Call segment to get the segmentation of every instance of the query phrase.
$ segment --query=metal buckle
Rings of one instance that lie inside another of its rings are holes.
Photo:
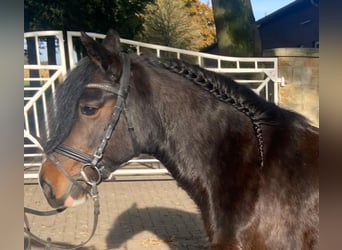
[[[80,172],[85,182],[91,186],[95,186],[99,184],[101,182],[102,178],[100,170],[95,166],[91,164],[84,164],[81,169]],[[94,170],[97,175],[97,179],[94,181],[90,179],[89,178],[86,173],[85,170],[87,167],[92,168],[90,169]]]

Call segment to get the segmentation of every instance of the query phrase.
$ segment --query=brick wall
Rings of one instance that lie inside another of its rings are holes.
[[[278,57],[278,75],[285,78],[285,86],[279,87],[279,106],[293,110],[302,114],[308,118],[315,126],[319,126],[319,60],[318,49],[296,48],[280,48],[276,49],[264,50],[264,57]]]

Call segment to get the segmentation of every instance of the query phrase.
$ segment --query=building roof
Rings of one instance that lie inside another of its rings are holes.
[[[303,8],[307,7],[308,5],[312,5],[318,8],[319,0],[296,0],[281,8],[262,18],[256,21],[257,25],[259,26],[266,23],[271,22],[275,19],[276,19],[291,12],[296,11]]]

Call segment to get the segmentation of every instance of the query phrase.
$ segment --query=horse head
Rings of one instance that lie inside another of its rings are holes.
[[[129,55],[120,52],[120,42],[118,34],[111,29],[101,44],[84,33],[81,34],[81,41],[87,50],[88,56],[80,61],[77,67],[70,72],[63,84],[57,89],[56,98],[56,103],[49,127],[50,135],[43,146],[47,156],[41,167],[39,175],[39,181],[43,191],[50,205],[55,208],[75,206],[85,201],[91,186],[99,184],[103,178],[107,178],[110,172],[135,155],[136,143],[132,139],[132,133],[130,133],[129,116],[125,111],[131,72]]]

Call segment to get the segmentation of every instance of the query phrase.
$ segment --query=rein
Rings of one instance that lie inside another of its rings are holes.
[[[30,227],[26,213],[42,216],[48,216],[57,214],[65,210],[66,208],[47,211],[40,211],[24,207],[24,231],[28,236],[27,250],[31,249],[31,239],[32,239],[44,245],[46,250],[50,249],[52,247],[63,249],[76,249],[81,247],[88,243],[91,239],[95,233],[97,227],[98,221],[98,216],[100,212],[99,197],[96,184],[93,184],[92,188],[90,193],[94,203],[94,215],[93,226],[92,231],[87,239],[83,242],[75,246],[66,246],[60,243],[55,243],[51,241],[51,238],[47,238],[46,240],[41,239],[40,237],[31,232]]]
[[[99,198],[97,186],[103,179],[105,174],[111,173],[107,170],[106,170],[104,165],[100,164],[106,146],[120,118],[121,113],[123,113],[128,125],[128,128],[132,142],[135,156],[138,154],[138,149],[137,142],[132,123],[127,115],[126,100],[129,89],[129,82],[131,71],[129,55],[123,52],[123,71],[120,80],[120,86],[118,92],[112,85],[97,83],[90,83],[86,85],[86,88],[97,88],[117,95],[117,101],[112,114],[101,141],[93,155],[86,154],[66,145],[62,144],[56,147],[54,151],[56,153],[62,154],[72,159],[80,162],[84,164],[81,169],[81,175],[84,182],[91,186],[89,193],[94,203],[94,217],[93,228],[87,240],[75,246],[71,247],[56,243],[51,242],[51,239],[43,240],[31,232],[26,213],[28,213],[40,216],[48,216],[57,214],[65,210],[65,208],[61,208],[49,211],[40,211],[24,207],[24,232],[29,236],[27,249],[31,249],[31,238],[44,245],[46,250],[53,246],[61,249],[77,249],[89,242],[95,233],[98,221],[98,216],[100,212]],[[72,176],[66,171],[62,165],[53,154],[47,155],[73,184],[80,186],[81,184]],[[97,173],[97,180],[91,180],[87,175],[85,171],[88,167]]]
[[[28,245],[26,249],[31,249],[31,238],[45,246],[45,249],[50,249],[51,247],[55,247],[61,249],[76,249],[81,247],[88,243],[91,239],[95,233],[97,226],[98,222],[98,218],[100,211],[99,196],[97,188],[97,182],[87,182],[87,184],[91,185],[91,189],[92,190],[88,191],[94,203],[94,214],[93,227],[91,232],[87,240],[75,246],[67,246],[57,243],[52,242],[50,238],[44,240],[39,237],[30,231],[30,227],[26,213],[42,216],[48,216],[57,214],[65,210],[67,208],[60,208],[55,210],[45,211],[40,211],[24,207],[24,231],[28,236]],[[78,183],[69,173],[68,174],[60,162],[56,159],[54,155],[49,155],[49,157],[63,173],[73,184],[80,186],[82,184]]]

